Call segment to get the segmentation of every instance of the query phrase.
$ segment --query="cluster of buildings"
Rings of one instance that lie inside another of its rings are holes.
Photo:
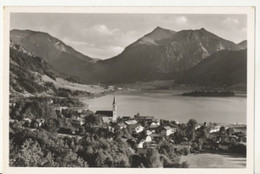
[[[101,117],[103,124],[109,125],[107,127],[110,132],[115,132],[115,130],[122,129],[127,129],[131,137],[132,138],[126,137],[122,139],[125,141],[131,141],[130,144],[133,144],[137,150],[145,149],[150,148],[154,148],[160,141],[161,140],[175,133],[176,131],[176,127],[170,126],[168,125],[170,124],[165,124],[160,120],[153,117],[155,116],[142,116],[138,114],[133,117],[127,116],[125,116],[119,117],[117,113],[117,106],[116,97],[114,97],[113,100],[112,106],[112,110],[100,110],[96,111],[95,115]]]

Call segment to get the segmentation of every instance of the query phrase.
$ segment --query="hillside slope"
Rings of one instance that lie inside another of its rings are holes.
[[[102,92],[105,90],[101,87],[97,86],[93,86],[75,83],[79,80],[74,78],[74,77],[63,74],[58,71],[41,58],[33,55],[33,54],[22,47],[12,42],[10,44],[10,89],[11,95],[15,93],[19,95],[30,95],[28,96],[35,95],[58,95],[67,93],[71,95],[76,94],[83,93],[91,95],[92,94],[97,94]]]
[[[206,58],[201,62],[197,65],[190,69],[180,73],[178,78],[177,83],[186,84],[195,84],[204,86],[221,86],[225,85],[228,86],[236,84],[247,83],[247,49],[244,50],[236,51],[224,50],[210,56]]]
[[[94,63],[98,60],[96,60],[84,55],[81,53],[75,50],[71,47],[65,44],[60,40],[52,36],[47,33],[35,31],[27,30],[10,30],[10,40],[16,44],[21,46],[25,49],[33,53],[37,56],[42,58],[46,61],[56,69],[64,73],[72,75],[78,74],[78,70],[83,66]]]

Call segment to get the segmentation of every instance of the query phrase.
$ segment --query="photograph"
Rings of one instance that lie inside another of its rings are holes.
[[[19,11],[19,7],[9,10],[5,29],[6,37],[5,41],[7,65],[8,91],[7,90],[9,108],[7,112],[7,156],[6,163],[9,168],[39,167],[45,168],[160,168],[233,169],[248,169],[251,165],[253,143],[252,139],[253,121],[253,81],[254,59],[250,53],[254,49],[252,45],[253,21],[250,17],[252,10],[237,8],[227,9],[223,12],[205,7],[203,13],[194,7],[194,12],[183,7],[178,10],[158,8],[145,8],[145,12],[140,9],[124,11],[122,7],[101,10],[90,9],[76,11],[76,7],[66,11],[61,7],[49,10],[45,8],[37,12],[33,7]]]

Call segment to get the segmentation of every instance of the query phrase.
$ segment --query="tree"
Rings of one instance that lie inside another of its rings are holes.
[[[102,150],[98,151],[98,152],[95,159],[95,166],[98,167],[108,167],[108,165],[106,163],[107,157],[103,151],[104,150]]]
[[[130,157],[131,161],[131,167],[136,168],[143,168],[144,166],[144,164],[146,160],[144,157],[137,154],[135,154]]]
[[[169,136],[173,136],[173,138],[176,143],[180,144],[186,136],[185,131],[178,130],[173,134]]]
[[[228,136],[232,135],[234,132],[234,128],[228,128],[227,131]]]
[[[194,119],[190,119],[187,124],[187,128],[190,129],[195,129],[196,125],[198,124],[196,120]]]
[[[156,149],[149,149],[146,155],[146,157],[147,167],[152,168],[158,168],[163,166],[162,162],[160,160],[160,155]]]
[[[29,167],[39,167],[43,166],[46,161],[45,160],[44,155],[38,142],[33,140],[30,138],[28,139],[25,140],[25,141],[20,148],[20,149],[10,162],[10,166]]]
[[[172,145],[169,141],[165,140],[163,141],[162,141],[158,144],[158,148],[157,148],[159,153],[166,156],[173,162],[178,162],[179,158],[178,159],[173,143]]]
[[[72,149],[64,149],[66,150],[62,150],[57,159],[56,158],[59,167],[88,167],[88,166],[87,162],[86,162],[74,152],[73,153]]]
[[[85,128],[81,126],[79,128],[79,135],[84,135],[86,132]]]
[[[200,138],[204,140],[206,140],[209,136],[209,131],[205,126],[201,126],[198,130],[198,138]]]
[[[197,124],[197,121],[194,119],[190,119],[187,124],[187,132],[186,130],[187,137],[189,141],[193,141],[195,138],[195,128]]]
[[[219,132],[220,136],[225,136],[226,134],[226,130],[224,126],[221,126]]]
[[[58,119],[54,118],[48,118],[45,122],[46,127],[45,125],[46,130],[50,131],[51,132],[55,132],[60,128],[60,124]]]

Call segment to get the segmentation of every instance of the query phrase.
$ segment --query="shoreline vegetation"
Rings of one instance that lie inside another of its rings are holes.
[[[187,96],[202,97],[231,97],[235,96],[235,94],[233,91],[229,91],[223,90],[225,91],[221,91],[213,90],[215,91],[203,90],[198,90],[200,91],[195,90],[195,91],[184,93],[183,92],[182,96]]]

